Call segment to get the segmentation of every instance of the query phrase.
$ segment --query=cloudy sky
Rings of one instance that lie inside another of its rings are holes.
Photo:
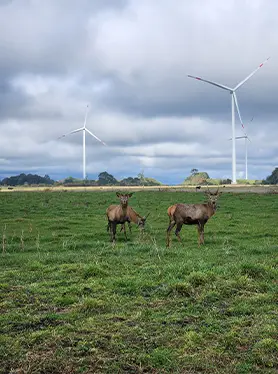
[[[270,55],[270,60],[243,86],[237,91],[243,122],[248,125],[249,143],[249,177],[253,179],[266,178],[278,164],[278,106],[276,102],[278,95],[278,1],[271,0],[85,0],[0,0],[0,178],[21,172],[47,174],[56,179],[70,175],[82,178],[82,134],[78,133],[58,140],[59,136],[83,125],[86,104],[90,105],[87,127],[108,144],[107,148],[87,135],[87,173],[89,178],[96,178],[99,173],[105,170],[117,177],[135,176],[141,171],[166,183],[180,183],[194,168],[208,172],[212,178],[231,178],[231,101],[229,93],[207,84],[188,78],[188,74],[196,75],[234,87]],[[242,178],[244,171],[244,140],[237,140],[237,176]],[[242,135],[240,123],[236,115],[236,134]]]

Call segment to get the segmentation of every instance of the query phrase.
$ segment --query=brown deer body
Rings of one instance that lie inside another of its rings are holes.
[[[115,244],[116,237],[117,225],[124,225],[126,221],[129,225],[132,219],[140,226],[144,226],[146,218],[140,216],[135,210],[128,206],[128,200],[132,195],[132,193],[128,194],[121,194],[117,192],[116,194],[120,201],[120,205],[110,205],[106,210],[107,219],[108,219],[107,231],[110,230],[111,237],[111,241]],[[124,227],[124,231],[126,239],[127,239],[126,233],[125,226]]]
[[[144,230],[146,220],[149,214],[148,215],[143,217],[135,211],[132,207],[128,206],[127,209],[126,215],[126,219],[124,223],[121,223],[121,230],[119,231],[123,231],[124,230],[126,240],[127,238],[125,224],[126,221],[128,223],[130,234],[131,232],[131,222],[132,222],[138,225],[138,227],[142,230]],[[114,210],[117,206],[118,205],[110,205],[108,209],[107,208],[107,213],[108,213]],[[111,223],[108,220],[107,231],[109,231]]]
[[[209,191],[204,193],[208,196],[208,202],[201,204],[176,204],[176,208],[173,214],[173,217],[171,221],[167,230],[167,235],[166,244],[169,248],[170,242],[170,234],[175,225],[176,227],[175,233],[181,243],[180,232],[183,224],[188,225],[197,225],[198,235],[198,241],[199,245],[204,243],[204,227],[208,220],[215,214],[217,207],[216,203],[218,198],[220,194],[217,189],[216,193],[213,193]]]
[[[127,215],[128,205],[128,200],[132,195],[132,193],[126,194],[121,194],[117,192],[116,194],[117,196],[120,200],[120,205],[111,205],[107,208],[106,213],[108,221],[108,224],[107,229],[110,229],[111,239],[112,242],[115,243],[115,239],[116,231],[117,224],[123,224],[129,220]]]
[[[143,217],[135,211],[132,207],[128,206],[127,213],[128,220],[127,221],[130,233],[131,233],[131,222],[135,223],[139,228],[142,232],[144,229],[146,220],[149,215],[149,213],[147,214],[148,215]],[[126,230],[125,223],[123,223],[120,231],[123,231],[124,229],[125,237],[127,238],[126,234]]]

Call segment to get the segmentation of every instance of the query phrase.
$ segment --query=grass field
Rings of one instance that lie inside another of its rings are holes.
[[[105,208],[110,204],[118,202],[114,192],[17,192],[0,194],[0,227],[1,259],[0,276],[1,298],[0,373],[7,373],[211,373],[278,373],[278,273],[277,269],[278,259],[278,194],[224,193],[219,200],[220,208],[205,227],[205,246],[197,246],[197,229],[186,225],[181,231],[183,246],[172,236],[172,247],[166,250],[165,241],[168,218],[166,212],[168,206],[177,202],[199,202],[204,199],[201,193],[137,191],[129,202],[141,214],[151,213],[146,224],[146,233],[141,237],[136,226],[126,242],[122,233],[117,235],[117,245],[112,248],[106,228]]]

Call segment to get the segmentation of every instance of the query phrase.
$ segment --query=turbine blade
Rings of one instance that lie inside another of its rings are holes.
[[[86,128],[87,118],[88,114],[90,109],[88,104],[87,104],[85,116],[84,123],[83,127]]]
[[[249,137],[245,136],[237,136],[239,137],[235,137],[235,139],[243,139],[244,137],[244,139]],[[233,139],[231,138],[227,139],[230,141]]]
[[[237,110],[238,114],[242,128],[244,129],[244,127],[241,116],[238,103],[237,99],[236,94],[235,92],[232,93],[234,100]]]
[[[79,129],[74,130],[68,133],[64,134],[61,136],[56,139],[60,139],[69,135],[75,133],[79,132],[83,130],[83,128],[79,128]]]
[[[85,127],[85,131],[86,131],[92,136],[100,142],[105,146],[107,146],[107,144],[100,139],[90,131],[86,128]]]
[[[187,76],[190,78],[191,78],[201,81],[211,84],[220,88],[225,89],[223,90],[233,91],[233,89],[221,84],[211,81],[203,79],[202,78],[190,75]]]
[[[259,65],[256,69],[243,80],[234,88],[234,91],[238,89],[241,86],[250,78],[266,63],[270,58],[269,56],[264,62]]]

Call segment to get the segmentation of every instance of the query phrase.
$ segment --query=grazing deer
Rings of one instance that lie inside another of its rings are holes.
[[[107,231],[108,230],[110,229],[111,239],[112,242],[115,243],[115,239],[116,231],[117,224],[124,224],[124,223],[129,221],[129,219],[127,214],[128,208],[128,199],[134,194],[132,193],[126,194],[122,194],[118,192],[116,194],[117,196],[120,200],[120,205],[111,205],[107,208],[106,213],[108,221]]]
[[[130,233],[131,233],[131,222],[136,223],[139,228],[142,232],[144,229],[146,220],[150,213],[143,217],[136,212],[132,207],[128,206],[127,210],[127,214],[128,220],[127,220]],[[126,232],[125,223],[123,223],[120,231],[124,231],[126,239],[127,239]]]
[[[208,220],[215,214],[217,207],[217,199],[221,193],[218,188],[216,192],[214,193],[208,190],[204,193],[207,197],[208,201],[202,204],[176,204],[176,208],[173,214],[173,217],[171,221],[167,230],[167,235],[166,244],[168,248],[170,245],[170,234],[175,225],[177,225],[175,233],[181,243],[180,232],[183,224],[190,225],[197,225],[198,235],[198,241],[199,245],[204,243],[204,227]]]

